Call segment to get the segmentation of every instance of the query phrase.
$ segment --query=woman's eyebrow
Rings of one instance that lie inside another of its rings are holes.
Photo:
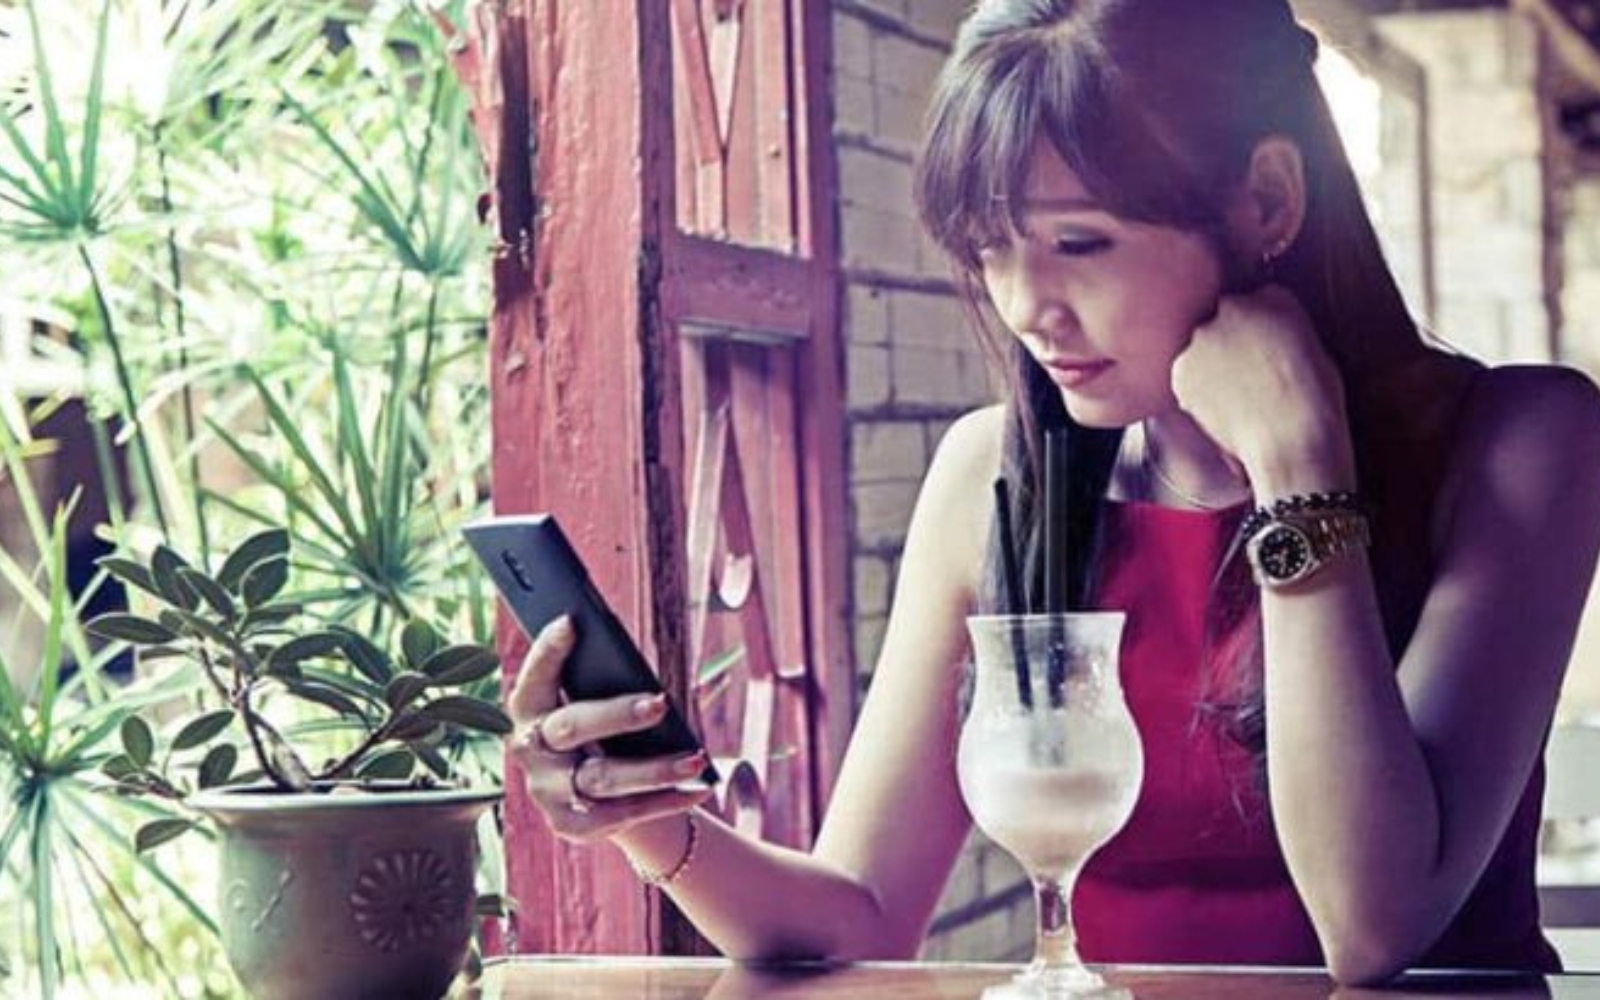
[[[1098,202],[1087,196],[1071,197],[1025,198],[1021,205],[1025,212],[1104,212],[1105,210]]]

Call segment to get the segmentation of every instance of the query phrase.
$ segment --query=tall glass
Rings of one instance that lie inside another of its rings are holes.
[[[1018,860],[1034,885],[1038,912],[1036,956],[1016,979],[985,991],[983,1000],[1040,1000],[1060,998],[1129,998],[1083,965],[1078,955],[1071,915],[1071,895],[1079,873],[1089,857],[1129,819],[1143,775],[1143,749],[1118,679],[1120,639],[1126,616],[1122,611],[968,617],[975,664],[974,694],[959,737],[958,774],[963,797],[978,828]]]

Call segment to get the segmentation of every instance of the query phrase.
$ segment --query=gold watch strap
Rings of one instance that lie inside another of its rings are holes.
[[[1370,524],[1367,517],[1360,512],[1340,510],[1302,512],[1282,519],[1300,526],[1307,531],[1312,540],[1316,557],[1320,560],[1327,560],[1369,546],[1371,542]]]

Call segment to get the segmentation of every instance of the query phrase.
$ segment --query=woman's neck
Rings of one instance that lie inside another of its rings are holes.
[[[1119,460],[1112,495],[1185,509],[1216,510],[1234,506],[1250,499],[1252,493],[1241,469],[1209,438],[1193,420],[1178,412],[1150,418],[1129,428]]]

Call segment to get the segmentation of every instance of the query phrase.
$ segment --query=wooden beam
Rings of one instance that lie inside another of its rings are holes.
[[[494,503],[498,512],[553,511],[626,628],[678,698],[685,694],[681,524],[683,484],[676,341],[660,310],[663,234],[672,226],[674,175],[669,7],[658,0],[508,0],[498,51],[504,80],[524,79],[503,119],[525,133],[501,135],[497,193],[505,251],[497,263],[491,349]],[[663,920],[658,897],[641,889],[618,852],[558,840],[528,799],[516,761],[507,759],[505,816],[509,891],[519,902],[516,949],[549,953],[642,953],[654,950]],[[508,620],[501,623],[501,648],[510,672],[516,670],[527,644]]]

